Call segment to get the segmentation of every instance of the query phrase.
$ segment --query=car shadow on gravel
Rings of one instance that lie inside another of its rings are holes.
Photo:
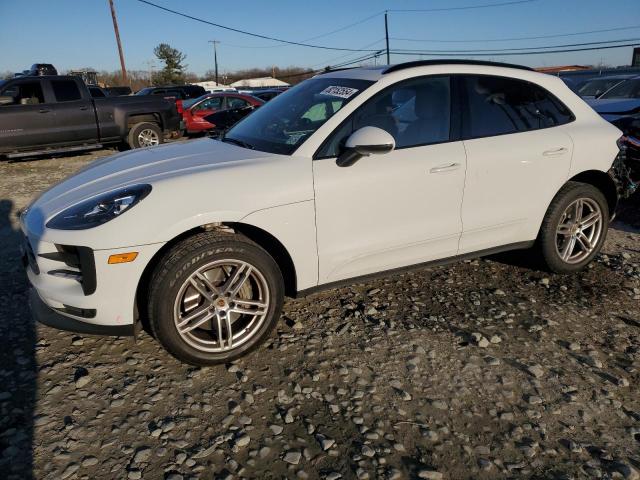
[[[37,366],[35,356],[36,330],[28,305],[28,282],[22,266],[20,250],[21,232],[12,228],[11,215],[16,215],[13,202],[4,198],[0,203],[0,471],[3,478],[27,479],[33,477],[33,451],[34,415],[37,384]]]

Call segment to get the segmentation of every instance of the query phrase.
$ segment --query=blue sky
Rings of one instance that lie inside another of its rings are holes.
[[[640,25],[640,6],[638,0],[538,0],[527,3],[490,8],[447,12],[415,13],[389,13],[389,25],[392,49],[474,49],[532,47],[620,39],[640,38],[640,28],[576,36],[519,41],[483,42],[478,40],[562,34]],[[62,70],[85,67],[114,71],[119,65],[113,29],[107,0],[0,0],[0,40],[3,46],[0,62],[0,71],[21,71],[34,62],[50,62]],[[201,74],[213,67],[212,47],[207,40],[219,39],[219,66],[221,71],[252,67],[291,66],[317,67],[334,64],[360,56],[358,52],[340,52],[293,46],[286,46],[201,24],[169,14],[133,0],[115,0],[128,70],[145,70],[160,66],[153,54],[153,47],[163,41],[187,54],[188,70]],[[320,2],[293,0],[271,1],[151,0],[161,5],[228,26],[294,41],[302,41],[327,33],[385,10],[457,7],[501,2],[497,0],[431,0],[427,1],[327,0]],[[630,63],[632,47],[599,51],[486,58],[536,66],[567,64],[626,64]],[[355,48],[383,48],[384,26],[381,14],[352,28],[308,42],[320,45]],[[474,40],[468,43],[411,42],[394,38],[441,40]],[[392,57],[392,62],[414,59],[397,55]]]

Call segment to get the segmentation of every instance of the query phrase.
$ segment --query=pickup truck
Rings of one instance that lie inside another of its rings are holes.
[[[156,96],[126,96],[94,98],[80,77],[52,75],[48,76],[29,76],[0,81],[0,155],[8,158],[100,148],[109,145],[123,146],[129,149],[162,144],[165,135],[180,129],[180,118],[174,103]]]

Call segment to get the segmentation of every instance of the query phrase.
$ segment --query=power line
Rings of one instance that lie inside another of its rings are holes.
[[[231,27],[226,26],[186,14],[151,2],[147,0],[136,0],[139,2],[176,15],[202,23],[238,33],[254,37],[278,42],[287,44],[327,50],[350,51],[363,51],[356,49],[324,46],[300,42],[290,41],[269,36],[250,32]]]
[[[621,27],[597,30],[560,34],[537,36],[532,36],[492,39],[478,39],[456,40],[432,39],[419,39],[411,38],[389,37],[394,40],[413,42],[451,43],[461,43],[484,42],[501,42],[508,41],[531,40],[538,39],[555,38],[584,35],[596,33],[601,33],[626,30],[639,29],[640,25],[635,26]]]
[[[383,14],[384,12],[381,11],[374,14],[352,23],[331,31],[312,37],[301,40],[299,42],[306,42],[314,40],[331,35],[335,34],[366,22],[374,18]],[[263,45],[258,46],[244,45],[231,44],[224,42],[225,45],[236,48],[246,48],[251,49],[258,48],[262,49],[266,48],[270,48],[285,47],[286,45],[277,44]]]
[[[330,65],[331,63],[349,56],[352,53],[346,53],[348,54],[343,54],[337,57],[334,57],[330,59],[311,65],[310,68],[314,68],[316,67]],[[367,49],[372,46],[385,40],[382,38],[361,47],[359,48],[363,49]]]
[[[628,38],[624,39],[605,41],[589,42],[558,45],[548,46],[528,47],[497,49],[473,49],[451,50],[429,50],[434,53],[460,53],[473,54],[473,52],[480,52],[478,53],[490,52],[531,51],[545,49],[553,49],[569,47],[576,47],[596,45],[601,45],[624,42],[633,42],[640,41],[640,38]],[[425,50],[406,49],[402,49],[408,52],[412,51],[421,52]]]
[[[455,11],[477,9],[497,7],[529,3],[535,2],[540,0],[515,0],[511,1],[487,4],[456,7],[431,8],[429,9],[389,9],[388,12],[401,13],[421,13],[432,12]]]
[[[450,56],[455,57],[466,56],[470,57],[483,56],[502,56],[525,55],[530,55],[554,53],[562,53],[599,50],[636,46],[640,44],[639,42],[619,45],[612,45],[591,47],[567,49],[551,50],[527,51],[515,52],[495,51],[491,53],[472,53],[474,52],[459,53],[443,52],[441,53],[425,51],[407,51],[393,50],[392,53],[400,55],[417,56],[430,56],[445,57]]]

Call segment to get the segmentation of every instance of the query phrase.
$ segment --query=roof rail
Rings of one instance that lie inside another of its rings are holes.
[[[506,63],[488,61],[455,59],[443,59],[441,60],[425,60],[413,61],[392,65],[383,71],[382,74],[385,74],[414,67],[425,66],[443,65],[447,64],[468,65],[474,65],[487,66],[502,67],[533,71],[532,68],[525,66]]]

